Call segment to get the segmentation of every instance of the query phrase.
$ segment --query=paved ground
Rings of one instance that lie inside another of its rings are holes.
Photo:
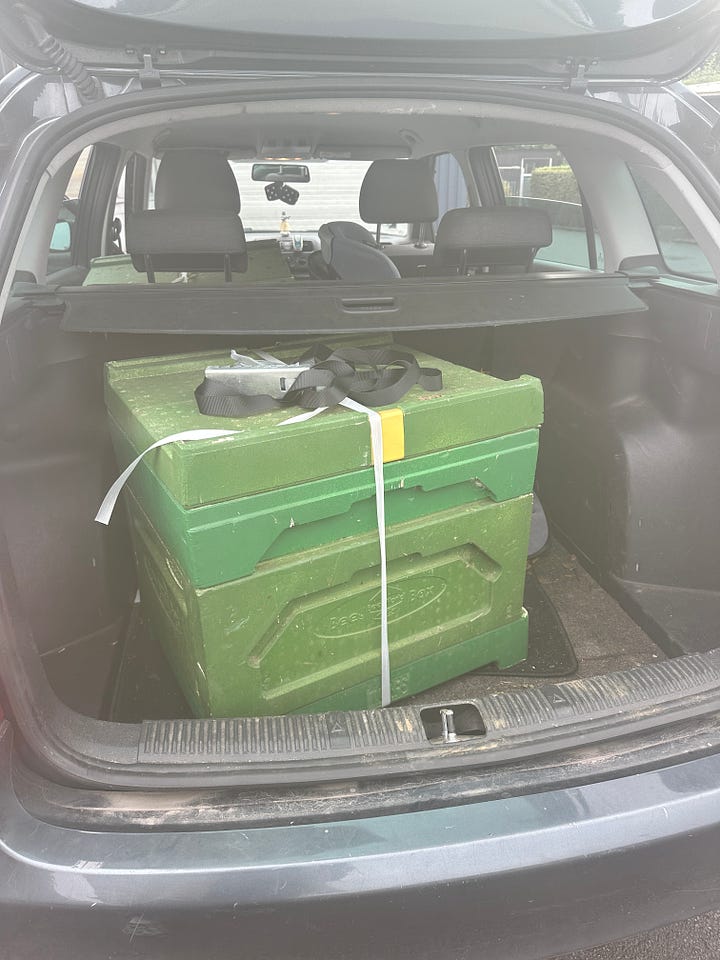
[[[718,960],[720,956],[720,912],[714,912],[689,921],[664,927],[642,937],[624,940],[587,951],[564,955],[554,960]]]
[[[231,939],[224,935],[215,942],[191,933],[183,939],[165,935],[163,931],[150,923],[132,925],[119,923],[108,930],[103,924],[89,931],[81,950],[69,949],[64,937],[58,937],[56,947],[43,954],[42,960],[252,960],[254,953],[243,944],[242,927]],[[720,956],[720,911],[692,920],[665,927],[639,938],[628,939],[587,951],[564,955],[552,960],[718,960]],[[0,960],[39,960],[33,930],[27,930],[24,934],[13,936],[11,945],[4,941],[0,931]],[[438,955],[436,960],[469,960],[470,954],[463,952],[462,958],[450,954]],[[312,960],[338,960],[334,957],[317,953]],[[44,933],[54,922],[50,919],[40,923]],[[482,960],[483,955],[481,947],[473,960]],[[299,944],[298,957],[308,957]],[[507,960],[515,960],[515,955],[510,955]]]

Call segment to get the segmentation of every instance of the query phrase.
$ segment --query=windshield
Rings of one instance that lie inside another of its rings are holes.
[[[505,40],[561,37],[614,32],[649,24],[691,9],[698,4],[687,0],[517,0],[505,5],[481,3],[476,0],[455,0],[440,5],[434,0],[365,0],[361,7],[351,4],[339,4],[334,0],[313,0],[311,8],[294,0],[276,0],[271,4],[256,1],[239,4],[233,0],[113,0],[78,0],[77,5],[133,17],[147,18],[159,24],[216,30],[221,23],[223,31],[305,36],[333,36],[345,38],[360,38],[456,40]]]

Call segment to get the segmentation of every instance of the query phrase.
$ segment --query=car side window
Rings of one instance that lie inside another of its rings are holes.
[[[92,147],[86,147],[79,155],[75,164],[66,188],[65,195],[68,200],[76,200],[79,198],[85,173],[92,150]]]
[[[715,281],[715,274],[705,255],[685,224],[653,186],[636,170],[630,169],[655,236],[659,251],[668,272],[682,276]]]
[[[73,237],[78,210],[78,202],[86,169],[92,148],[88,147],[79,154],[71,173],[52,233],[48,255],[47,273],[52,273],[71,265],[72,257]]]
[[[60,253],[69,252],[71,248],[72,228],[76,219],[78,201],[91,148],[87,147],[78,157],[67,185],[63,201],[53,233],[50,246],[51,252]]]
[[[588,230],[589,211],[572,168],[558,148],[549,144],[513,144],[493,147],[508,206],[530,207],[543,210],[549,215],[553,229],[553,243],[539,251],[534,262],[603,269],[602,243],[596,230]]]
[[[467,185],[463,171],[457,159],[452,153],[438,154],[434,159],[434,176],[438,197],[439,221],[448,210],[467,207],[469,203],[469,197]]]

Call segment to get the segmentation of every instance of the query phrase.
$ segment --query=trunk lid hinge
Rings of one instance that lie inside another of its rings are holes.
[[[587,92],[587,73],[590,67],[597,65],[598,59],[581,60],[570,58],[565,61],[566,72],[568,76],[563,88],[569,92],[576,93],[583,95]]]

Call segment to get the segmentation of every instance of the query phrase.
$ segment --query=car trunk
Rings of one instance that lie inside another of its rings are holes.
[[[529,659],[504,671],[491,665],[364,713],[298,714],[281,718],[194,720],[139,601],[131,540],[123,510],[106,529],[91,519],[118,470],[102,391],[107,361],[238,345],[235,337],[76,333],[63,328],[62,310],[31,300],[19,304],[2,334],[5,402],[2,417],[3,599],[18,654],[15,688],[40,719],[41,741],[27,742],[30,766],[48,773],[58,755],[73,781],[112,780],[116,787],[206,785],[211,783],[282,784],[326,780],[334,803],[306,816],[328,816],[348,802],[336,781],[363,776],[370,795],[355,796],[355,810],[376,810],[411,801],[393,790],[378,800],[377,779],[412,775],[419,796],[442,802],[426,776],[525,756],[522,776],[539,776],[539,758],[610,737],[612,746],[599,752],[605,765],[626,756],[612,738],[630,725],[652,737],[642,762],[657,762],[653,751],[672,749],[674,724],[705,708],[718,681],[717,644],[717,518],[697,508],[710,499],[720,455],[715,418],[720,386],[707,339],[707,300],[686,298],[683,290],[641,279],[633,285],[647,312],[455,331],[395,332],[396,342],[508,380],[527,372],[542,379],[546,405],[536,485],[551,528],[548,545],[528,562],[525,601],[530,620]],[[219,802],[211,817],[273,823],[277,809],[267,797],[248,806]],[[42,816],[64,821],[79,816],[78,799],[62,794]],[[85,815],[103,819],[119,815],[91,793]],[[452,709],[459,741],[444,742],[440,710]],[[71,761],[46,739],[60,736],[74,748]],[[182,805],[168,813],[168,823],[199,815]],[[277,337],[254,337],[248,342],[279,350]],[[37,783],[29,773],[28,797],[38,796]],[[637,770],[635,747],[627,761]]]
[[[718,449],[701,429],[718,395],[717,377],[703,370],[701,342],[677,341],[671,294],[646,287],[647,313],[609,318],[600,330],[596,321],[578,319],[498,330],[398,334],[396,340],[507,379],[529,372],[541,377],[547,401],[536,483],[552,529],[548,547],[529,561],[526,600],[531,622],[531,657],[513,669],[479,669],[409,698],[411,706],[467,703],[495,694],[566,680],[580,680],[714,647],[712,619],[698,631],[699,611],[666,603],[700,594],[708,612],[719,597],[713,590],[712,522],[696,523],[692,506],[704,497]],[[117,470],[109,435],[102,386],[105,361],[219,345],[217,338],[82,335],[64,332],[46,318],[42,325],[24,320],[5,332],[6,355],[22,356],[25,369],[18,375],[3,417],[2,493],[8,559],[16,579],[18,602],[55,693],[74,711],[127,724],[192,716],[137,601],[133,556],[123,511],[107,531],[92,523],[92,515]],[[665,445],[668,429],[702,468],[688,474]],[[692,493],[678,498],[673,479]],[[680,397],[675,386],[680,375],[688,388]],[[33,349],[24,352],[19,345],[31,334]],[[652,606],[657,591],[667,606]]]
[[[17,289],[0,332],[0,493],[3,529],[0,568],[5,635],[2,676],[26,757],[35,769],[78,783],[137,789],[219,785],[286,789],[297,783],[334,783],[334,805],[312,816],[326,816],[349,800],[341,785],[350,779],[356,811],[382,809],[377,782],[415,777],[420,796],[447,803],[433,779],[486,765],[526,775],[563,751],[596,749],[594,776],[620,765],[628,730],[646,739],[642,762],[633,743],[628,764],[661,762],[680,735],[677,726],[710,709],[720,684],[717,630],[720,520],[711,506],[720,457],[716,411],[720,408],[715,294],[664,280],[628,263],[626,273],[568,272],[531,276],[459,278],[445,301],[446,282],[397,281],[391,312],[379,291],[341,286],[339,309],[324,287],[306,287],[294,310],[267,310],[262,290],[112,288]],[[525,663],[500,671],[491,664],[381,709],[288,716],[193,719],[138,599],[135,565],[127,520],[120,510],[108,529],[92,522],[98,506],[118,472],[103,392],[104,367],[109,361],[247,346],[277,350],[290,338],[331,330],[339,314],[344,332],[392,334],[396,343],[507,381],[528,373],[541,379],[545,397],[536,488],[550,525],[549,545],[528,563],[525,602],[530,614],[531,651]],[[443,739],[440,710],[453,710],[459,741]],[[243,335],[226,303],[244,297]],[[566,753],[543,782],[567,773]],[[705,734],[702,744],[685,750],[709,749],[714,735]],[[566,111],[590,110],[584,97]],[[392,803],[411,803],[394,791]]]

